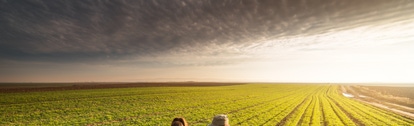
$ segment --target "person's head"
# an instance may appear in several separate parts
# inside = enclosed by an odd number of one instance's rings
[[[188,125],[185,119],[183,118],[174,118],[172,122],[171,126],[188,126]]]
[[[220,114],[218,115],[216,115],[213,119],[212,123],[207,126],[230,126],[229,124],[229,120],[227,116],[228,115]]]

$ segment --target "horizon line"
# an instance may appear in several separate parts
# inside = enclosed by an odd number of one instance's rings
[[[45,82],[37,81],[39,82],[32,81],[34,82],[1,82],[0,80],[0,84],[11,83],[274,83],[278,84],[283,83],[287,83],[292,84],[290,83],[301,84],[354,84],[358,83],[365,84],[414,84],[414,82],[303,82],[285,81],[276,81],[272,82],[268,81],[77,81],[79,82],[74,81],[70,82],[71,81],[61,81]]]

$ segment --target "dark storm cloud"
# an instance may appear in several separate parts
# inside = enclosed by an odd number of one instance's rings
[[[412,18],[414,5],[407,1],[399,0],[395,1],[381,0],[376,1],[362,0],[221,0],[131,0],[124,1],[120,0],[102,0],[98,1],[86,0],[2,0],[0,4],[0,58],[14,60],[35,60],[55,62],[63,61],[114,60],[131,57],[154,56],[170,54],[224,55],[214,49],[230,54],[243,52],[219,50],[223,48],[241,48],[254,46],[253,43],[258,41],[298,35],[304,36],[347,29],[364,25],[372,25],[372,22],[387,23],[393,21],[393,17],[406,18]]]

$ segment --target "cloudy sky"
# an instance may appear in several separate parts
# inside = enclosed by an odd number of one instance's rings
[[[124,81],[128,82],[147,81],[206,81],[269,82],[389,82],[393,83],[414,82],[414,2],[406,0],[262,0],[65,0],[0,0],[0,82],[103,82]]]

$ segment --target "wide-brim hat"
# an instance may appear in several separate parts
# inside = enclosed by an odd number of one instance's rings
[[[229,120],[227,116],[228,115],[220,114],[218,115],[216,115],[213,119],[212,123],[207,126],[230,126],[229,124]]]

